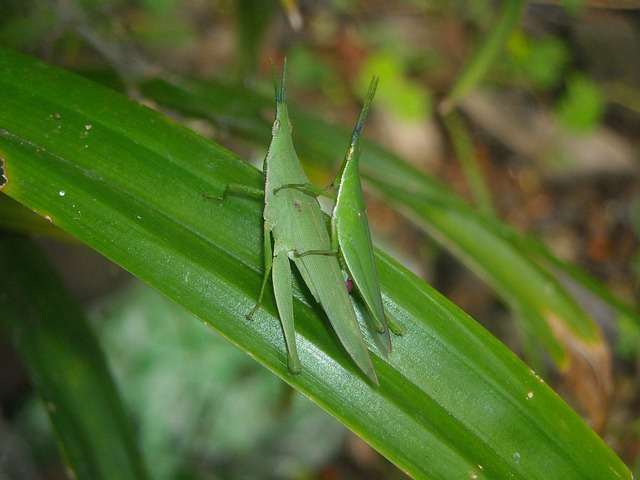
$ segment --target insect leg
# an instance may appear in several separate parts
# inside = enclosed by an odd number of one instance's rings
[[[296,345],[293,308],[292,278],[290,261],[285,250],[276,242],[275,249],[275,254],[273,258],[273,270],[272,274],[275,297],[281,323],[284,335],[288,353],[288,364],[289,370],[293,373],[301,371],[301,365]]]
[[[257,302],[249,314],[245,316],[247,320],[251,320],[254,314],[261,306],[264,293],[271,271],[273,263],[273,256],[271,244],[271,236],[268,224],[264,221],[264,241],[263,245],[264,257],[265,270],[261,287]]]
[[[397,336],[404,336],[407,331],[407,327],[388,312],[390,310],[385,308],[385,314],[386,320],[390,330]]]
[[[333,250],[308,250],[303,252],[293,251],[293,252],[296,257],[303,257],[309,255],[316,255],[335,256],[339,253],[338,252]]]
[[[210,194],[206,192],[203,193],[203,199],[206,200],[210,198],[215,199],[221,202],[226,201],[229,195],[238,196],[245,196],[251,198],[259,199],[263,199],[264,195],[264,191],[260,189],[241,184],[231,183],[226,186],[222,196],[217,196]]]

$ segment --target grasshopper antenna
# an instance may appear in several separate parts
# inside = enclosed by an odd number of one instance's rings
[[[285,102],[286,80],[286,71],[287,61],[285,56],[282,67],[281,83],[279,88],[276,72],[276,68],[273,60],[270,60],[271,69],[272,73],[275,94],[276,104]]]
[[[374,76],[371,81],[369,87],[365,103],[359,117],[353,132],[352,137],[352,142],[355,141],[356,137],[360,134],[367,116],[374,96],[376,91],[379,80],[379,76]]]

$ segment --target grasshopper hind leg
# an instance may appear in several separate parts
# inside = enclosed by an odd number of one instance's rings
[[[290,261],[288,256],[285,250],[276,246],[272,272],[275,298],[288,352],[288,364],[289,370],[293,373],[298,373],[301,369],[301,364],[297,350],[295,326],[294,322],[293,307],[292,275]]]

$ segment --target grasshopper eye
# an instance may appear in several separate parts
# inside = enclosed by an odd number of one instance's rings
[[[280,129],[280,122],[277,118],[273,123],[272,128],[272,136],[276,136],[278,133]]]

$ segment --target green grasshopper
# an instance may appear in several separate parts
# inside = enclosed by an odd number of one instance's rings
[[[333,198],[335,202],[331,218],[331,252],[339,257],[347,272],[371,315],[373,326],[379,333],[384,334],[383,341],[390,351],[390,340],[387,330],[387,319],[390,328],[395,334],[403,335],[407,328],[392,319],[389,315],[385,315],[378,278],[374,262],[373,249],[359,174],[360,138],[362,129],[378,84],[378,77],[374,77],[370,83],[366,100],[352,134],[351,141],[333,185],[337,194],[333,195],[312,184],[287,184],[277,189],[276,193],[288,188],[300,190],[314,196],[321,195]],[[306,252],[307,255],[320,252]]]
[[[322,307],[345,349],[358,366],[375,385],[378,381],[337,258],[326,252],[331,252],[331,243],[323,213],[316,198],[294,188],[282,189],[285,184],[309,184],[293,146],[287,106],[285,102],[286,60],[283,68],[280,89],[273,71],[276,102],[276,117],[272,126],[272,138],[263,166],[266,179],[264,192],[246,186],[233,184],[227,185],[222,200],[232,191],[252,196],[264,195],[264,251],[265,271],[257,303],[247,316],[249,320],[261,306],[265,288],[271,273],[276,303],[288,351],[288,363],[290,371],[298,372],[301,368],[295,337],[292,292],[292,280],[290,260],[294,262],[312,295]]]

